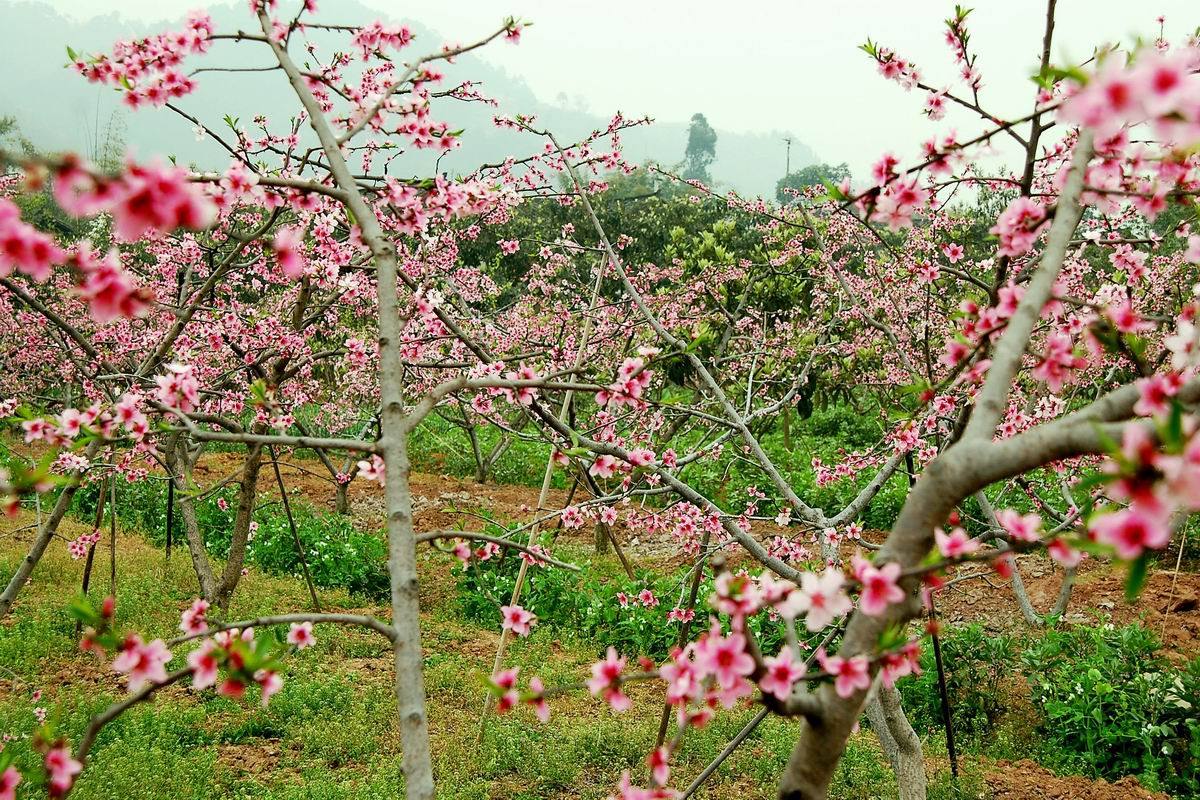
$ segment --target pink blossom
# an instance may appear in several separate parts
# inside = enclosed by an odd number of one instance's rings
[[[883,654],[880,666],[881,679],[885,686],[892,687],[897,679],[913,674],[921,674],[919,659],[920,653],[920,644],[916,641],[910,641],[897,651],[893,651]]]
[[[312,623],[308,621],[298,623],[292,623],[289,628],[289,632],[287,638],[287,642],[301,650],[308,648],[315,644],[315,639],[312,632]]]
[[[297,279],[303,276],[305,264],[301,248],[303,243],[304,229],[298,226],[289,226],[281,228],[276,232],[272,246],[278,263],[285,275],[290,279]]]
[[[724,572],[719,575],[714,583],[714,592],[709,601],[720,612],[736,617],[743,617],[758,610],[762,602],[762,597],[754,583],[745,572]]]
[[[963,256],[965,251],[963,245],[956,243],[946,243],[942,249],[943,253],[951,264],[957,263]]]
[[[890,562],[879,568],[864,561],[856,571],[856,577],[862,585],[859,602],[860,609],[869,616],[881,616],[889,605],[903,601],[905,596],[904,591],[897,584],[901,569],[898,563]]]
[[[608,800],[674,800],[679,796],[675,791],[665,788],[644,789],[632,785],[629,771],[625,770],[622,775],[619,787],[619,796],[610,796]]]
[[[281,690],[283,686],[283,680],[274,670],[258,670],[254,675],[255,681],[259,684],[261,691],[261,705],[266,708],[269,703],[270,698]]]
[[[606,454],[602,454],[597,457],[589,468],[589,474],[602,478],[611,478],[616,470],[617,462],[614,457]]]
[[[1190,263],[1200,264],[1200,235],[1191,235],[1187,241],[1187,246],[1184,255],[1184,259]]]
[[[635,466],[640,467],[648,466],[654,463],[655,455],[653,451],[647,448],[636,448],[629,451],[627,455],[627,460]]]
[[[939,529],[934,530],[936,544],[942,556],[947,559],[956,559],[976,551],[980,547],[979,542],[971,538],[962,527],[956,527],[948,534]]]
[[[87,242],[81,242],[71,260],[83,278],[77,288],[80,297],[87,303],[93,319],[101,325],[118,318],[133,318],[145,316],[155,295],[149,288],[139,286],[131,274],[122,268],[118,251],[113,247],[104,258],[97,257]]]
[[[44,757],[44,766],[47,773],[49,785],[49,795],[56,798],[65,796],[71,788],[75,778],[82,770],[82,764],[73,758],[66,746],[61,744],[49,750]]]
[[[217,655],[217,645],[211,640],[206,640],[195,650],[187,655],[187,664],[192,670],[192,684],[195,689],[200,690],[213,686],[217,681],[219,663]]]
[[[362,477],[366,480],[374,481],[384,487],[386,480],[386,467],[382,458],[378,455],[372,455],[369,460],[362,460],[357,462],[358,470],[358,475]]]
[[[853,608],[853,604],[845,591],[845,575],[839,570],[829,566],[820,576],[812,572],[803,572],[799,589],[790,593],[777,610],[786,618],[793,618],[802,613],[806,615],[805,623],[808,630],[814,632],[827,627],[833,620],[846,614]]]
[[[520,606],[514,605],[501,606],[502,618],[502,629],[511,631],[518,636],[525,637],[530,634],[532,626],[537,623],[536,615]]]
[[[997,236],[1000,241],[999,254],[1016,257],[1028,252],[1046,219],[1046,210],[1035,200],[1025,196],[1016,197],[998,218],[996,224],[989,232]]]
[[[515,667],[510,669],[501,671],[494,674],[491,679],[492,684],[499,694],[497,701],[497,712],[503,714],[515,707],[519,701],[519,694],[516,688],[517,676],[520,667]]]
[[[215,208],[188,180],[187,172],[181,168],[130,164],[121,179],[111,210],[117,235],[122,241],[133,242],[148,232],[155,234],[183,227],[199,230],[209,226],[215,215]]]
[[[16,787],[22,782],[22,776],[15,767],[9,765],[0,775],[0,800],[15,800],[16,794]]]
[[[746,640],[744,634],[734,632],[727,636],[721,636],[718,631],[711,631],[696,647],[696,664],[702,674],[714,676],[723,687],[733,687],[755,670],[754,660],[746,650]]]
[[[53,265],[61,263],[67,258],[65,252],[57,246],[52,238],[20,220],[18,208],[7,199],[0,198],[0,277],[8,276],[15,269],[39,282],[44,282],[50,277]]]
[[[530,406],[537,395],[537,389],[530,386],[523,386],[514,390],[507,388],[503,390],[509,402],[516,402],[523,406]],[[536,381],[541,378],[534,369],[522,364],[516,372],[511,371],[506,374],[507,379],[513,381]]]
[[[137,692],[147,683],[161,683],[167,679],[165,664],[171,660],[171,654],[162,639],[156,639],[149,643],[144,643],[140,636],[133,634],[125,639],[112,665],[115,671],[129,674],[129,687],[131,692]]]
[[[1128,275],[1130,283],[1135,283],[1145,276],[1146,271],[1145,265],[1148,255],[1145,251],[1135,250],[1131,244],[1118,244],[1108,258],[1114,267],[1123,271]]]
[[[1146,549],[1160,549],[1166,546],[1170,538],[1170,529],[1168,519],[1156,510],[1150,511],[1135,504],[1115,512],[1100,515],[1093,519],[1089,527],[1091,532],[1099,542],[1113,546],[1119,559],[1134,560]]]
[[[997,523],[1015,540],[1025,542],[1038,542],[1042,521],[1039,515],[1035,513],[1031,513],[1023,515],[1012,509],[1004,509],[996,513]]]
[[[184,610],[181,615],[180,630],[189,635],[203,633],[208,629],[206,614],[210,607],[208,602],[202,599],[196,599],[189,608]]]
[[[195,409],[199,394],[199,383],[193,366],[177,363],[167,364],[166,374],[156,376],[156,399],[162,404],[187,413]]]
[[[500,240],[499,243],[500,248],[503,254],[508,255],[516,254],[520,247],[520,241],[515,239],[513,240]]]
[[[817,659],[823,671],[835,677],[835,690],[838,696],[844,698],[850,698],[857,691],[865,690],[870,687],[871,681],[869,670],[870,663],[865,656],[858,655],[847,658],[836,656],[827,656],[822,648],[817,654]]]
[[[1079,564],[1084,555],[1081,550],[1071,547],[1063,538],[1056,538],[1047,546],[1047,551],[1052,559],[1066,568],[1073,568]]]
[[[540,722],[544,723],[548,722],[550,714],[549,706],[544,696],[544,685],[540,678],[536,676],[530,679],[529,684],[530,697],[526,701],[534,707],[535,713]]]
[[[632,705],[632,701],[623,692],[621,688],[620,676],[626,665],[626,658],[618,656],[615,648],[609,646],[605,660],[594,663],[591,668],[592,678],[587,681],[587,687],[594,696],[601,697],[617,712],[627,711]]]
[[[886,223],[892,231],[912,226],[912,216],[927,205],[930,195],[929,191],[918,186],[917,177],[906,181],[898,179],[887,185],[876,202],[871,218],[874,221]]]
[[[1033,369],[1031,373],[1034,378],[1046,382],[1051,392],[1058,393],[1070,375],[1071,371],[1085,368],[1088,362],[1083,357],[1075,356],[1071,334],[1063,330],[1055,330],[1047,336],[1046,350],[1041,360]]]
[[[665,785],[669,779],[670,769],[669,765],[670,751],[665,746],[654,749],[646,758],[646,762],[651,772],[652,779],[656,785],[661,786]]]
[[[560,515],[563,526],[568,529],[576,529],[582,527],[585,521],[584,513],[576,506],[569,506],[563,509]]]
[[[1177,372],[1169,375],[1157,373],[1147,378],[1137,380],[1135,384],[1139,392],[1139,398],[1133,408],[1134,413],[1140,416],[1159,416],[1167,413],[1170,407],[1170,398],[1176,394],[1181,386],[1181,379]]]
[[[773,695],[780,700],[785,700],[790,696],[794,683],[804,675],[804,665],[794,662],[790,647],[785,646],[777,656],[764,658],[765,674],[759,681],[759,687],[764,693]]]

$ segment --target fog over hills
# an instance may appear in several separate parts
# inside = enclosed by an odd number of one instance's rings
[[[81,52],[106,52],[114,41],[179,26],[180,21],[152,26],[127,20],[114,13],[82,23],[62,15],[49,6],[26,0],[0,0],[0,116],[15,116],[23,134],[43,149],[97,153],[110,132],[118,135],[137,156],[174,155],[180,162],[218,169],[228,164],[228,155],[210,138],[198,140],[190,123],[166,109],[128,110],[113,89],[89,84],[66,67],[68,45]],[[465,79],[480,81],[483,93],[500,101],[499,110],[479,104],[441,103],[434,113],[464,131],[463,146],[442,158],[440,170],[455,174],[539,147],[531,137],[494,127],[494,114],[536,114],[541,125],[555,131],[562,140],[572,140],[608,123],[610,112],[622,111],[627,117],[638,117],[654,109],[605,109],[604,115],[575,106],[561,95],[554,104],[537,98],[522,79],[478,58],[464,56],[447,69],[447,86]],[[217,73],[197,75],[199,89],[178,103],[184,110],[220,130],[225,114],[240,118],[242,127],[254,135],[252,117],[266,115],[276,133],[297,105],[280,73]],[[749,195],[774,196],[775,183],[785,173],[785,137],[791,138],[792,169],[815,161],[814,153],[791,132],[745,133],[718,130],[717,159],[710,170],[717,185]],[[661,121],[625,134],[625,155],[636,164],[650,159],[669,166],[682,160],[687,140],[687,121]],[[268,53],[259,54],[253,45],[216,42],[205,66],[267,66]],[[219,32],[245,28],[252,20],[240,6],[216,6],[211,10]],[[337,21],[376,19],[380,14],[353,0],[338,0]],[[442,36],[411,20],[404,20],[417,35],[414,52],[427,53],[445,41]],[[434,168],[426,154],[406,155],[402,171],[416,173]],[[326,56],[346,39],[317,36],[318,53]],[[184,65],[191,68],[201,64],[195,57]]]

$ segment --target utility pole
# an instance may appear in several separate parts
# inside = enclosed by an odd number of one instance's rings
[[[790,174],[790,149],[792,141],[791,137],[786,137],[782,140],[786,143],[786,160],[785,177]]]

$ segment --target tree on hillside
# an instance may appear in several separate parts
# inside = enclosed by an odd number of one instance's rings
[[[823,186],[827,182],[838,184],[844,179],[850,178],[850,172],[847,163],[832,165],[823,162],[810,165],[789,174],[779,180],[776,187],[776,198],[780,204],[786,204],[792,201],[796,196],[795,192],[811,186]]]
[[[688,141],[685,153],[683,177],[688,180],[697,180],[707,183],[711,182],[709,167],[716,157],[717,134],[702,113],[695,113],[691,119],[688,135]]]

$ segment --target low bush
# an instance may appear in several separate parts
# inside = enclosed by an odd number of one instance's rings
[[[1200,711],[1195,707],[1200,697],[1200,657],[1180,669],[1164,657],[1157,636],[1139,625],[1120,627],[1107,624],[1096,627],[1082,626],[1050,632],[1024,649],[1020,662],[1030,686],[1032,701],[1045,720],[1039,729],[1043,762],[1053,768],[1078,770],[1112,779],[1133,773],[1149,788],[1178,793],[1193,792],[1200,783]]]
[[[344,588],[354,594],[375,600],[387,598],[389,583],[386,570],[386,544],[380,533],[357,529],[349,517],[316,509],[304,502],[289,497],[298,534],[315,584],[320,587]],[[255,528],[247,548],[246,563],[272,574],[301,576],[302,566],[282,503],[277,500],[259,505],[253,516]],[[135,483],[119,483],[117,489],[118,518],[122,528],[136,530],[158,546],[165,546],[167,489],[164,481],[149,478]],[[200,500],[195,506],[198,526],[210,555],[223,560],[228,554],[235,514],[236,488],[226,487]],[[77,492],[72,505],[72,514],[90,524],[94,521],[100,485],[84,486]],[[173,525],[173,540],[176,547],[185,547],[182,519],[176,508]]]

